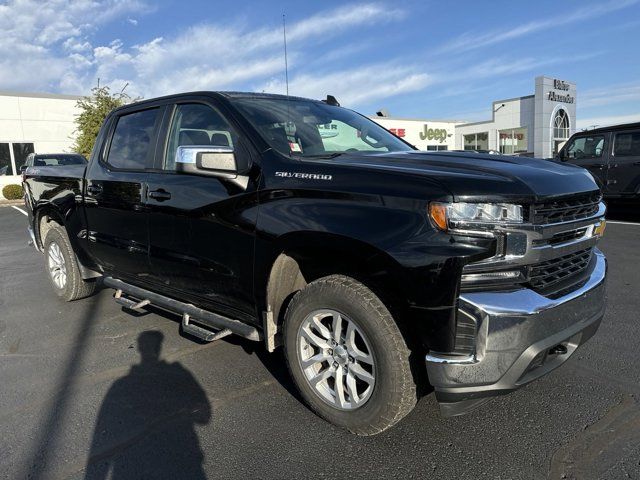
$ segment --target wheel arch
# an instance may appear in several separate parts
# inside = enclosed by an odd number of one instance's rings
[[[365,285],[379,297],[398,321],[406,304],[402,294],[401,275],[402,267],[389,254],[363,241],[335,234],[318,232],[299,232],[286,235],[278,239],[265,277],[258,280],[257,292],[263,292],[263,298],[258,298],[258,303],[263,311],[268,312],[272,319],[272,332],[276,337],[275,345],[279,345],[278,336],[288,303],[295,294],[309,283],[319,278],[336,274],[346,275]]]
[[[36,208],[33,212],[33,231],[37,249],[44,253],[44,245],[47,233],[52,227],[52,223],[58,224],[65,231],[74,251],[75,256],[78,263],[82,278],[85,280],[96,278],[102,275],[95,270],[91,268],[92,263],[84,252],[79,246],[76,238],[71,233],[65,221],[65,215],[53,204],[48,203]]]
[[[50,223],[53,222],[58,224],[66,230],[66,226],[64,220],[64,216],[56,207],[51,204],[45,204],[35,209],[33,213],[33,228],[36,241],[36,246],[39,250],[43,250],[47,232],[49,231],[51,227]]]

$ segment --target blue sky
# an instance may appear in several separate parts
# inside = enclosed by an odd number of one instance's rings
[[[208,89],[284,92],[282,14],[286,13],[288,38],[290,94],[322,98],[330,92],[344,105],[369,114],[384,106],[393,116],[476,121],[490,118],[490,101],[533,93],[535,76],[543,74],[578,82],[578,126],[640,120],[640,0],[594,1],[450,1],[312,2],[290,1],[252,2],[201,0],[195,1],[97,0],[12,0],[0,3],[0,89],[85,94],[98,81],[119,90],[126,84],[128,93],[146,98],[175,92]]]

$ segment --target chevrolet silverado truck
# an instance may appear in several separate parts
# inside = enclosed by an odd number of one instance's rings
[[[114,299],[129,309],[140,310],[149,305],[182,315],[181,332],[205,342],[233,334],[262,343],[269,352],[282,348],[291,376],[307,405],[324,419],[360,435],[377,434],[409,414],[419,397],[434,392],[444,416],[461,415],[493,397],[513,391],[561,365],[596,332],[604,313],[606,261],[597,244],[605,228],[605,206],[594,178],[584,168],[552,161],[473,153],[423,153],[355,111],[341,107],[332,95],[321,101],[266,94],[219,92],[198,92],[141,101],[116,109],[105,120],[87,166],[29,167],[24,173],[25,200],[29,213],[29,233],[36,248],[43,253],[51,285],[59,297],[67,302],[91,295],[97,285],[115,290]]]

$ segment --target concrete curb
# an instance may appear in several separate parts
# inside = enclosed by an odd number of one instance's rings
[[[24,200],[20,199],[21,200],[8,200],[0,199],[0,207],[15,206],[24,206]]]

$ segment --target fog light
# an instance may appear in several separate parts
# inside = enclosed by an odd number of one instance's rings
[[[595,224],[593,232],[593,236],[602,237],[604,234],[606,227],[606,222],[607,221],[603,220],[596,224]]]

